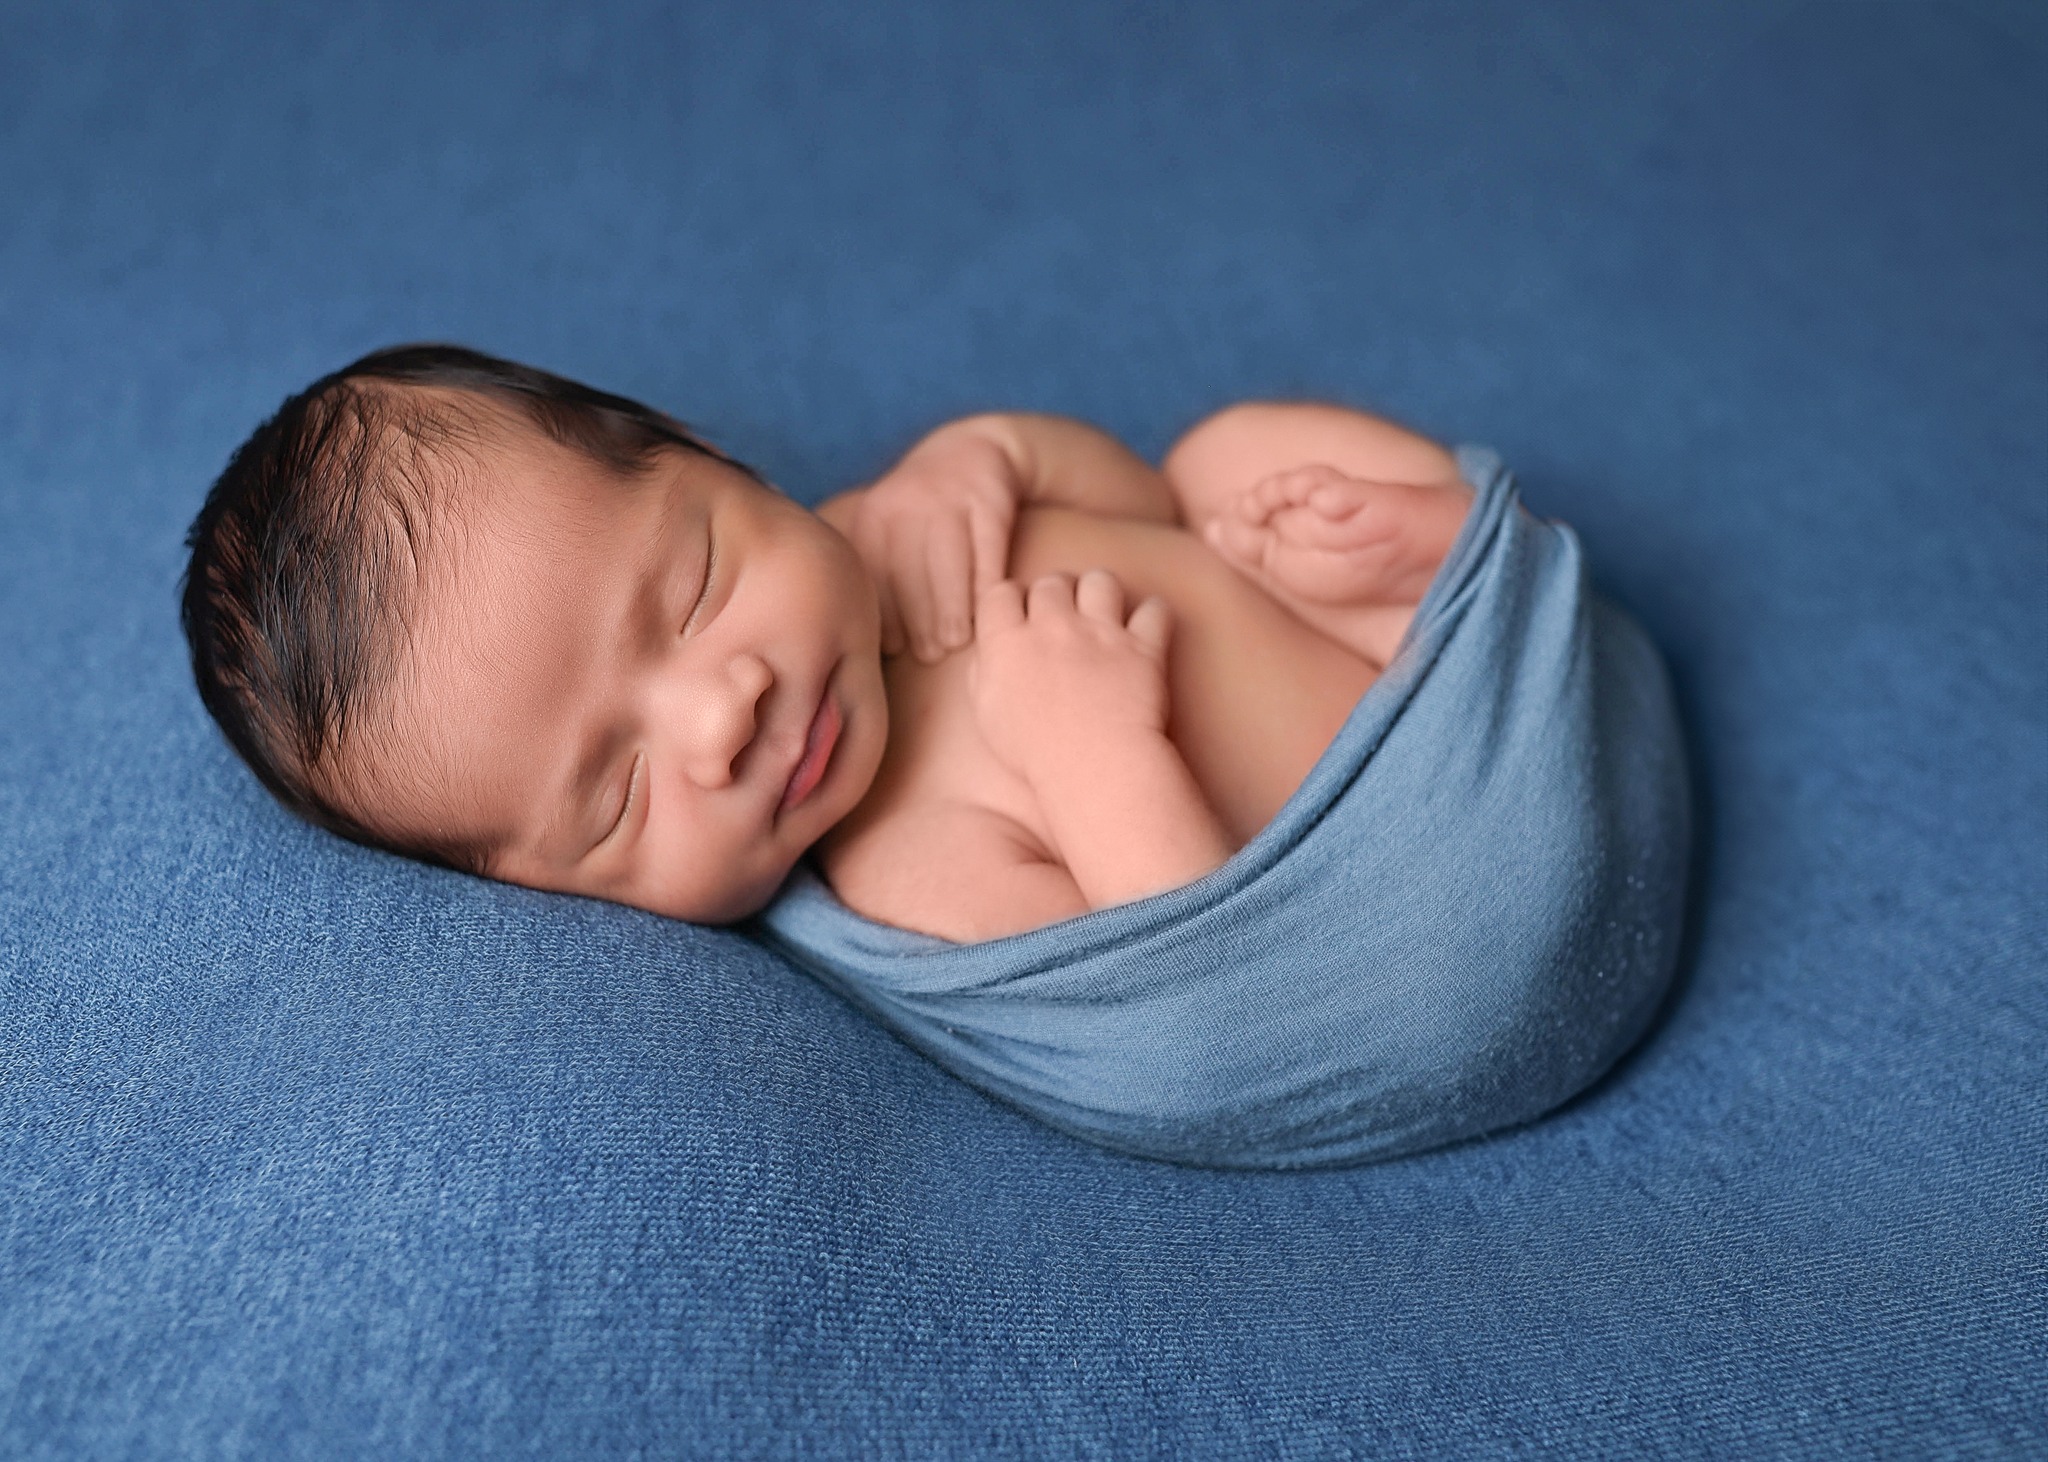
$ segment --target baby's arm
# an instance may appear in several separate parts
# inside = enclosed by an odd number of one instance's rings
[[[1114,576],[1099,568],[1081,576],[1047,575],[1026,589],[1009,579],[995,584],[979,601],[970,685],[978,722],[998,757],[1030,785],[1055,852],[1089,908],[1103,908],[1192,882],[1221,865],[1235,849],[1166,729],[1168,708],[1165,659],[1172,618],[1164,601],[1152,596],[1126,616],[1123,589]]]
[[[1178,502],[1162,474],[1108,433],[1077,419],[1041,413],[993,413],[960,419],[938,429],[914,450],[950,451],[955,443],[983,442],[994,446],[1007,462],[1020,503],[1074,508],[1107,516],[1170,524],[1179,522]]]
[[[979,942],[1038,928],[1089,912],[1092,907],[1069,873],[1030,832],[1012,819],[983,806],[941,802],[920,808],[885,862],[854,861],[835,870],[833,888],[845,902],[885,921],[958,942]]]
[[[1025,505],[1055,505],[1167,524],[1178,522],[1177,503],[1163,476],[1104,432],[1069,418],[1025,413],[977,415],[948,423],[921,440],[895,467],[868,487],[840,495],[822,505],[819,512],[853,542],[877,584],[882,602],[884,651],[893,654],[907,647],[928,664],[970,641],[975,600],[1006,573],[1009,543],[1017,509]]]

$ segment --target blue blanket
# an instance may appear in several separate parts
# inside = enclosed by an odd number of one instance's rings
[[[541,1458],[1338,1459],[2012,1459],[2048,1452],[2048,1080],[2048,270],[2048,7],[2026,1],[1297,5],[511,5],[498,25],[453,0],[191,4],[0,6],[0,1459],[244,1462]],[[1483,421],[1540,507],[1571,519],[1599,581],[1655,638],[1687,731],[1695,835],[1679,1000],[1596,1091],[1514,1132],[1395,1162],[1313,1173],[1221,1172],[1118,1156],[990,1101],[753,940],[382,858],[296,823],[240,767],[194,697],[174,614],[183,530],[229,450],[289,389],[383,340],[453,336],[675,408],[807,499],[874,475],[933,421],[1004,403],[1089,416],[1155,457],[1201,412],[1244,397],[1315,396],[1381,408],[1438,434]]]
[[[1662,665],[1640,629],[1591,591],[1572,530],[1531,517],[1493,454],[1466,448],[1458,460],[1479,496],[1392,665],[1363,696],[1315,768],[1264,831],[1216,872],[1181,889],[1006,939],[964,946],[869,921],[844,906],[804,867],[759,921],[767,938],[929,1056],[967,1081],[1068,1132],[1130,1153],[1220,1167],[1322,1167],[1410,1153],[1532,1118],[1585,1088],[1643,1032],[1674,968],[1689,834],[1682,748]]]

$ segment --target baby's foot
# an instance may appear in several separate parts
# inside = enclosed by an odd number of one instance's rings
[[[1305,621],[1384,665],[1458,532],[1473,495],[1461,484],[1421,485],[1364,481],[1319,464],[1284,470],[1256,483],[1206,525],[1205,538],[1222,558],[1259,583]]]

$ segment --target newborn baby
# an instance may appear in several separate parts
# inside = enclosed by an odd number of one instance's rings
[[[1049,415],[981,415],[939,427],[877,481],[806,510],[660,413],[550,375],[453,347],[379,351],[295,396],[240,449],[194,524],[183,611],[202,697],[240,754],[288,807],[355,840],[532,887],[598,896],[684,919],[727,922],[761,910],[806,852],[841,901],[873,920],[957,941],[986,941],[1178,886],[1216,869],[1273,819],[1393,655],[1472,501],[1449,452],[1363,413],[1322,405],[1237,405],[1190,430],[1156,470],[1096,429]]]
[[[1531,1119],[1585,1088],[1642,1033],[1674,970],[1690,831],[1683,748],[1662,664],[1642,630],[1592,589],[1575,534],[1525,511],[1500,460],[1326,405],[1238,405],[1196,426],[1155,470],[1096,430],[1056,417],[987,414],[939,427],[875,482],[808,511],[664,415],[542,372],[446,346],[381,351],[294,396],[237,451],[195,522],[182,609],[201,695],[232,744],[286,806],[352,839],[529,886],[601,897],[696,921],[740,920],[935,1062],[998,1099],[1090,1141],[1144,1156],[1241,1168],[1319,1167],[1410,1153]]]

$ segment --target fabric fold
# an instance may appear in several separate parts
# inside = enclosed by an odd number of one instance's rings
[[[1682,743],[1662,663],[1640,628],[1590,589],[1575,534],[1528,514],[1494,454],[1464,447],[1458,465],[1478,495],[1391,666],[1362,696],[1329,748],[1269,825],[1218,870],[1186,887],[1000,940],[965,945],[876,923],[850,911],[802,864],[754,930],[941,1066],[990,1094],[1072,1134],[1131,1154],[1229,1168],[1318,1168],[1412,1153],[1531,1119],[1584,1089],[1641,1036],[1671,979],[1678,943],[1690,832]]]

